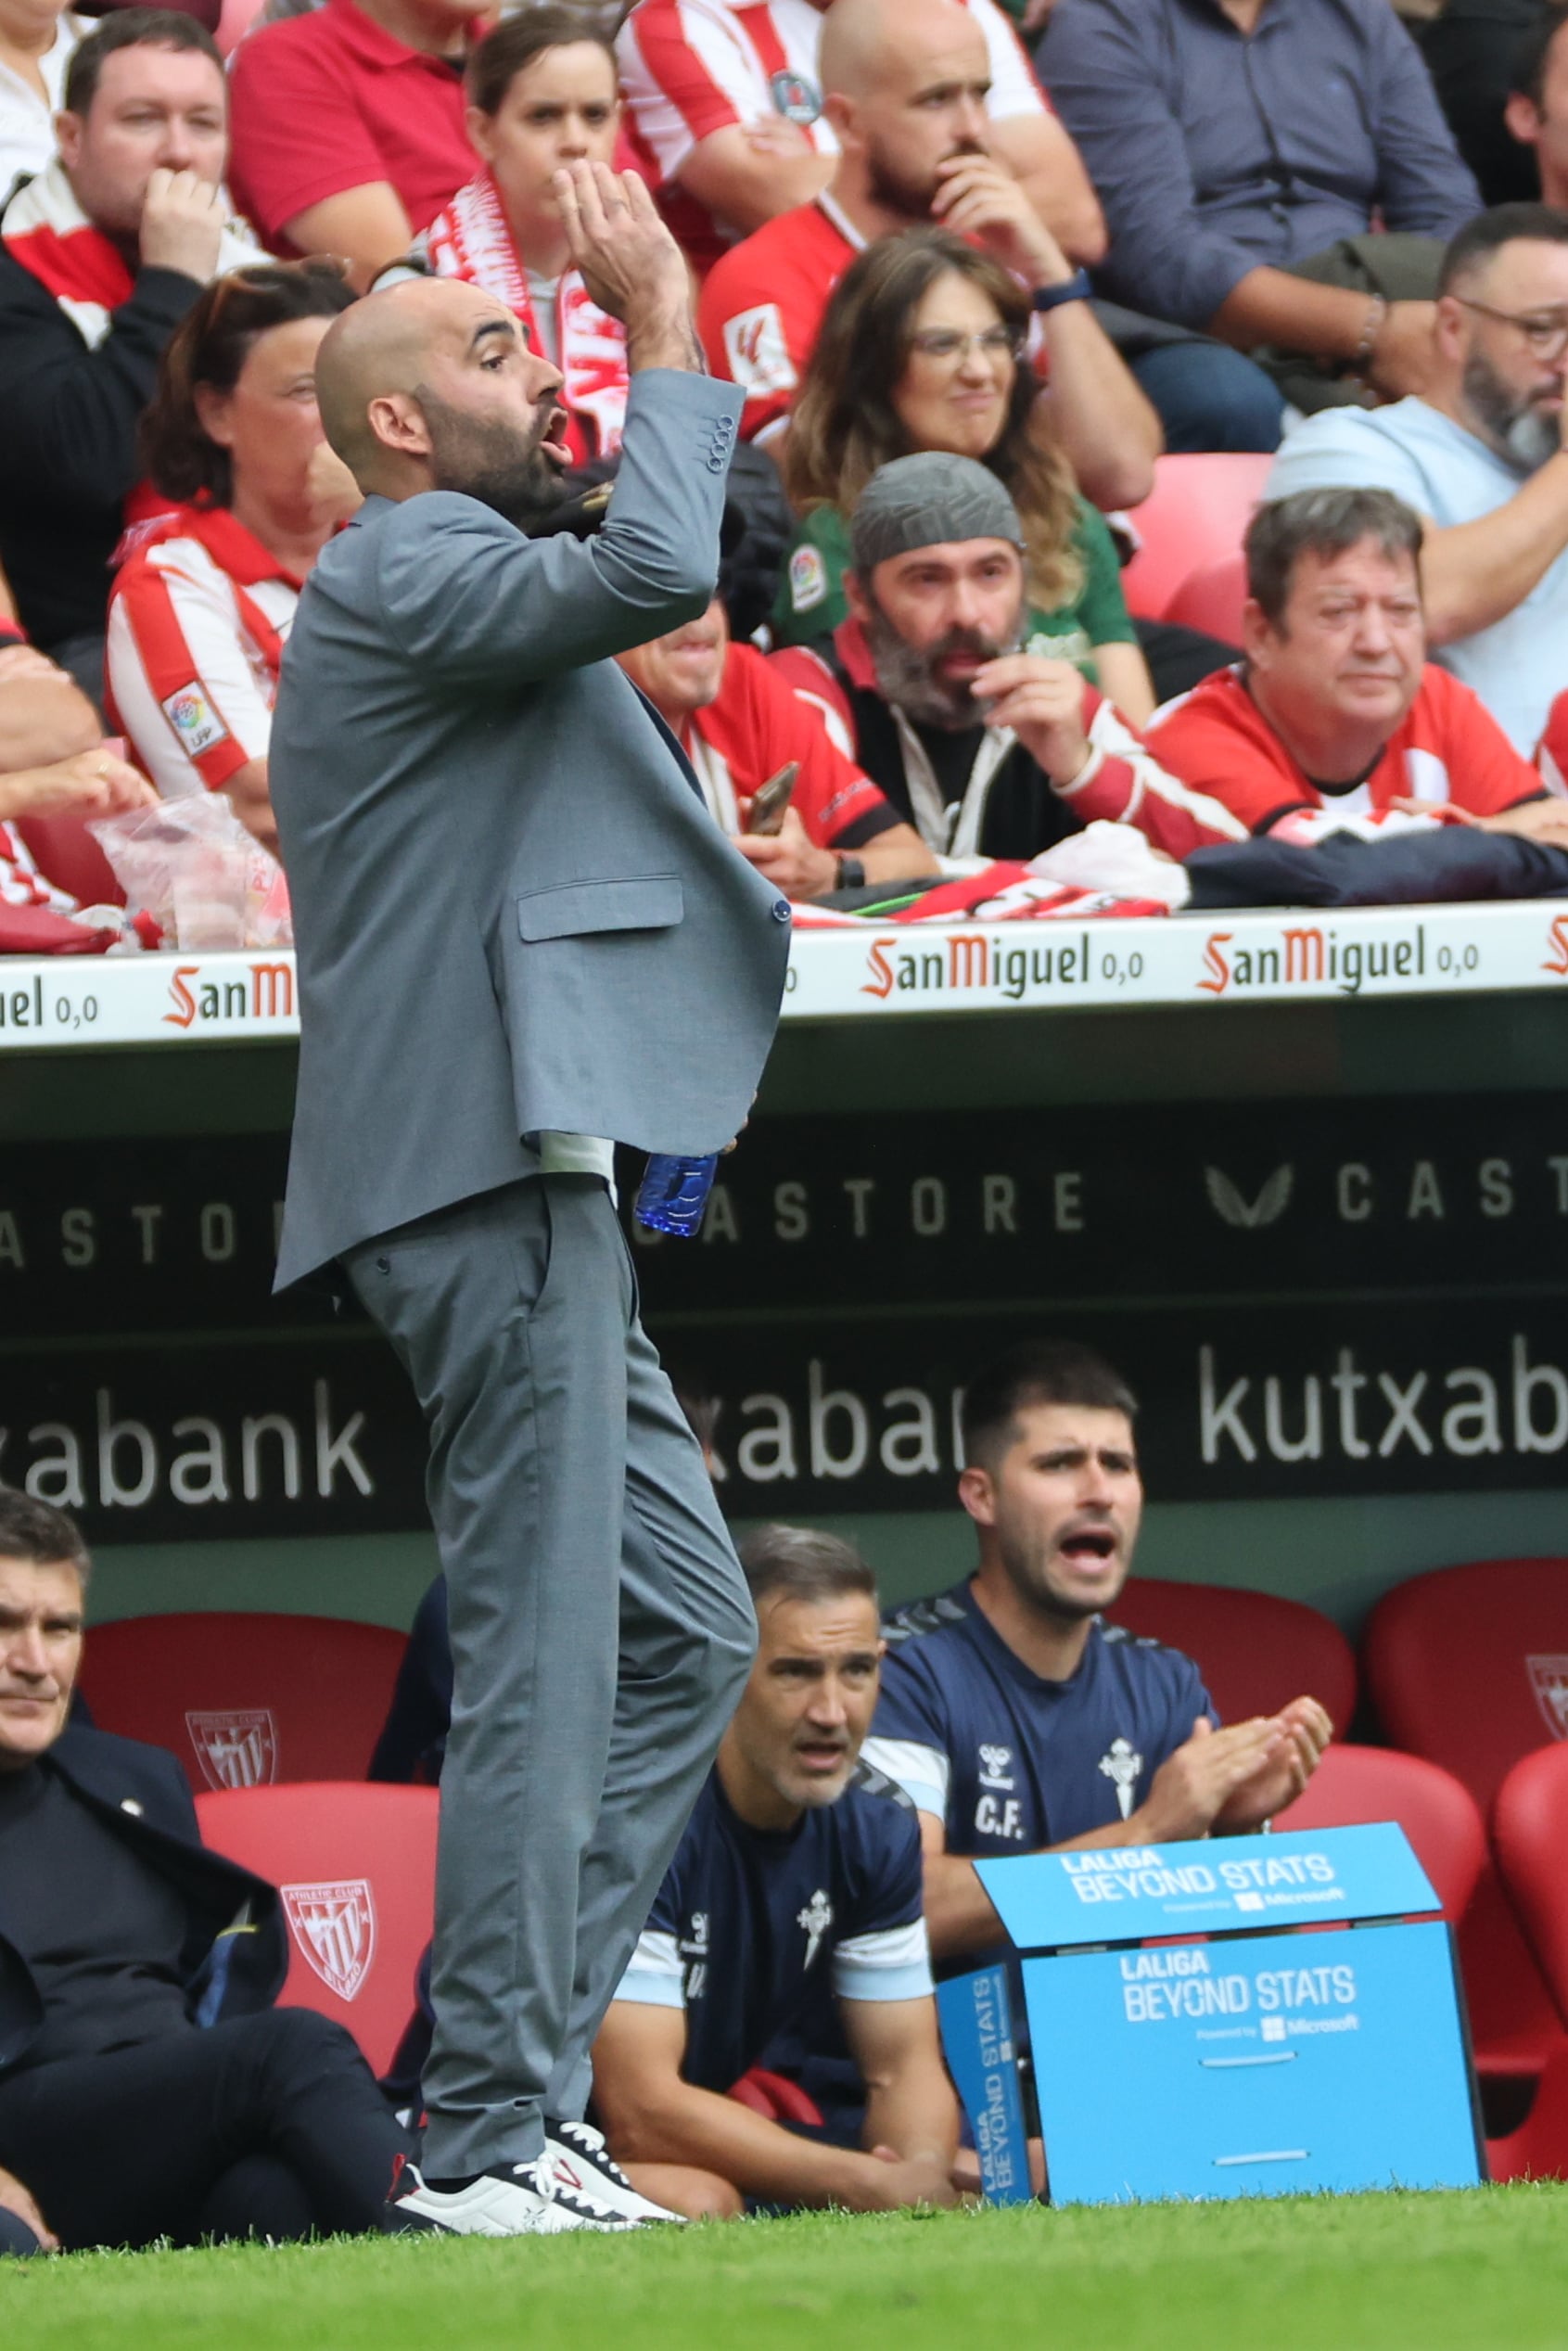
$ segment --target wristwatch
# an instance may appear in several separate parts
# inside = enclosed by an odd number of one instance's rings
[[[855,856],[844,853],[835,853],[837,872],[834,887],[836,891],[863,888],[867,878],[864,862]]]
[[[1036,313],[1046,313],[1068,302],[1092,299],[1092,287],[1087,271],[1080,266],[1068,280],[1061,283],[1034,289],[1031,298],[1031,306]]]

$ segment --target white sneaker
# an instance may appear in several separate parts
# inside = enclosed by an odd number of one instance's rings
[[[559,2188],[587,2198],[622,2218],[639,2225],[686,2223],[686,2217],[661,2206],[637,2191],[625,2173],[608,2153],[604,2134],[582,2121],[546,2121],[546,2156]]]
[[[493,2237],[583,2230],[619,2234],[640,2224],[577,2189],[561,2177],[549,2149],[536,2163],[483,2173],[461,2190],[440,2190],[427,2184],[415,2164],[404,2162],[387,2206],[387,2225],[389,2231],[420,2230]]]

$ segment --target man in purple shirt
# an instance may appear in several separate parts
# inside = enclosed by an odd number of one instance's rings
[[[1350,374],[1383,399],[1421,391],[1431,363],[1434,283],[1443,243],[1480,208],[1477,188],[1447,128],[1418,51],[1386,0],[1058,0],[1041,54],[1055,105],[1088,162],[1112,230],[1102,282],[1114,300],[1189,326],[1205,328],[1237,347],[1302,354],[1318,366],[1330,402],[1345,394],[1330,377]],[[1376,287],[1396,276],[1332,250],[1370,230],[1375,217],[1382,229],[1400,233],[1396,291],[1420,289],[1424,299],[1385,300]]]

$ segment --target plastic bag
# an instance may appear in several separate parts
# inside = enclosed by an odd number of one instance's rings
[[[287,883],[277,861],[251,837],[223,794],[198,793],[93,822],[87,829],[102,846],[133,913],[144,911],[158,923],[167,943],[185,952],[291,945],[292,934]]]

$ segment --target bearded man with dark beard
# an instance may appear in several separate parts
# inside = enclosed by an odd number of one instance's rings
[[[430,1436],[427,1487],[447,1590],[454,1686],[443,1779],[423,2147],[391,2188],[390,2225],[468,2236],[616,2231],[672,2217],[633,2191],[584,2120],[592,2043],[749,1671],[757,1620],[698,1447],[644,1332],[611,1188],[613,1143],[693,1158],[720,1150],[743,1125],[771,1038],[787,964],[789,906],[712,824],[686,760],[611,657],[699,617],[712,597],[737,397],[701,373],[683,259],[640,179],[579,161],[554,175],[573,258],[598,305],[624,321],[631,381],[615,497],[594,539],[524,534],[557,503],[566,459],[557,367],[529,349],[507,306],[462,281],[417,278],[365,298],[334,321],[316,363],[322,425],[365,495],[301,594],[280,684],[268,770],[296,926],[302,1043],[278,1284],[323,1272],[352,1292],[395,1348]]]
[[[1310,417],[1288,436],[1266,485],[1268,501],[1327,487],[1391,491],[1425,520],[1421,579],[1430,656],[1474,691],[1524,759],[1533,758],[1552,700],[1568,683],[1568,463],[1564,463],[1564,386],[1568,377],[1568,213],[1538,203],[1497,206],[1466,225],[1448,247],[1440,274],[1432,365],[1424,394],[1375,409],[1334,408]]]
[[[1011,495],[988,467],[973,459],[934,450],[899,458],[877,469],[856,505],[849,530],[854,569],[844,577],[851,618],[816,645],[785,647],[772,660],[805,702],[842,722],[855,758],[895,810],[915,826],[948,876],[960,877],[996,861],[1028,862],[1096,820],[1126,820],[1166,853],[1181,857],[1200,840],[1238,837],[1241,829],[1226,812],[1165,776],[1130,726],[1075,662],[1041,648],[1052,642],[1026,601],[1024,529]]]

